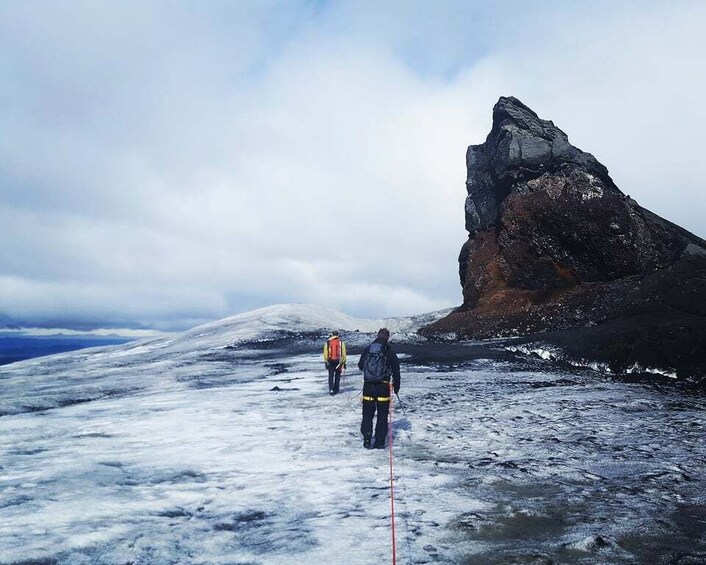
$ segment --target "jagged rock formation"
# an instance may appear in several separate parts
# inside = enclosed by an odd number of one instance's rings
[[[459,271],[463,293],[463,305],[458,310],[423,331],[428,334],[453,331],[466,338],[544,332],[621,322],[626,331],[610,334],[612,342],[634,332],[655,334],[646,342],[658,342],[665,338],[664,325],[674,322],[663,357],[656,360],[637,346],[619,355],[595,341],[592,351],[578,353],[608,357],[617,363],[657,361],[674,366],[671,352],[681,347],[674,337],[703,327],[706,313],[706,241],[646,210],[618,189],[605,167],[592,156],[571,145],[566,134],[513,97],[502,97],[493,109],[493,126],[484,144],[468,147],[467,172],[466,228],[470,235],[459,256]],[[691,339],[680,366],[697,365],[699,356],[706,357],[706,338]],[[629,331],[628,317],[636,323]],[[635,344],[646,339],[633,336]]]

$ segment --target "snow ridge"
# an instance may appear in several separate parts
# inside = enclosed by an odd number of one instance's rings
[[[182,352],[220,348],[250,342],[264,340],[284,334],[319,333],[326,334],[333,330],[348,332],[373,333],[382,327],[387,327],[392,333],[409,335],[415,333],[422,326],[446,315],[448,310],[407,317],[372,319],[355,318],[330,308],[308,304],[291,303],[273,305],[233,316],[199,326],[178,335],[149,342],[145,347],[168,347],[167,352]]]

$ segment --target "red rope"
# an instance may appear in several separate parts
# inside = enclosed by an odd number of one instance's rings
[[[392,382],[389,385],[389,396],[388,435],[389,461],[390,469],[390,490],[391,512],[391,525],[392,547],[392,564],[396,565],[396,537],[395,520],[394,497],[393,466],[392,424],[393,404],[393,391]]]

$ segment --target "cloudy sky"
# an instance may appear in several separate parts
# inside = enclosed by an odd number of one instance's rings
[[[567,132],[571,142],[602,160],[620,188],[645,207],[706,237],[704,182],[706,2],[620,1],[264,1],[63,1],[3,0],[0,4],[0,323],[35,327],[183,329],[198,323],[278,302],[311,302],[367,317],[420,313],[461,303],[456,258],[464,240],[465,146],[484,141],[490,126],[492,106],[500,95],[514,95]]]

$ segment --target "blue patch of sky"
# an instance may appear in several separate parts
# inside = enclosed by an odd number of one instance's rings
[[[233,69],[233,75],[228,78],[240,88],[246,87],[251,83],[255,83],[268,72],[302,30],[311,25],[315,25],[317,19],[331,3],[320,1],[303,1],[280,1],[255,3],[258,16],[248,15],[252,20],[252,43],[248,46],[247,61],[245,68]],[[239,56],[243,54],[231,52],[242,47],[230,40],[234,28],[243,17],[243,6],[239,3],[221,1],[208,3],[194,2],[189,5],[207,27],[209,35],[216,36],[222,50],[219,55],[223,59],[233,56]]]

